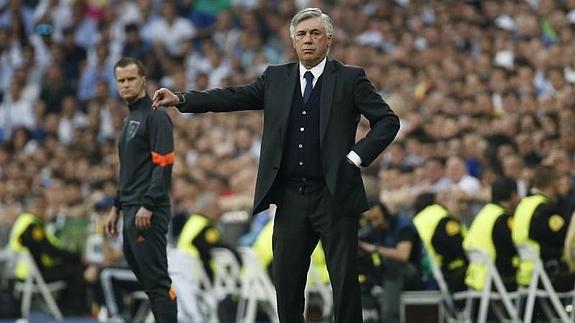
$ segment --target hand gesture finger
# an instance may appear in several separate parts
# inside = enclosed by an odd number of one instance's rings
[[[157,90],[154,94],[152,98],[152,104],[153,108],[157,108],[161,106],[174,106],[178,104],[179,100],[177,96],[169,90],[165,88],[162,88]]]

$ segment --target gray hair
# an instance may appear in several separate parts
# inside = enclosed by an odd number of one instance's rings
[[[318,8],[306,8],[297,13],[292,19],[289,26],[290,36],[293,40],[295,33],[295,29],[298,24],[302,21],[312,18],[320,17],[322,21],[325,29],[326,36],[331,37],[334,29],[332,19],[328,15],[324,13]]]

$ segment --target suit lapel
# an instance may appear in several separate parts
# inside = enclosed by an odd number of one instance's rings
[[[278,123],[280,126],[281,142],[283,142],[284,135],[289,123],[289,117],[291,110],[294,93],[297,82],[299,75],[298,69],[299,65],[297,63],[290,66],[287,70],[287,75],[285,80],[279,80],[279,82],[284,84],[280,85],[281,90],[277,92],[278,112]]]
[[[334,64],[332,60],[328,58],[324,70],[323,75],[322,88],[320,100],[320,146],[323,141],[324,136],[331,111],[332,106],[332,102],[336,79],[336,69]]]

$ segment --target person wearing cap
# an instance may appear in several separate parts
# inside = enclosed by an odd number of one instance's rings
[[[158,89],[153,95],[153,106],[175,106],[183,113],[224,112],[247,110],[264,110],[264,121],[260,162],[256,181],[253,214],[257,214],[273,204],[277,205],[273,234],[273,272],[280,323],[304,323],[304,293],[311,254],[320,240],[324,248],[333,291],[335,323],[362,322],[360,287],[357,279],[358,229],[358,216],[369,207],[359,167],[368,167],[394,139],[399,129],[399,119],[375,89],[362,68],[346,65],[327,56],[332,43],[334,27],[330,17],[317,8],[308,8],[299,12],[292,18],[289,29],[294,49],[300,61],[279,65],[269,66],[260,77],[247,85],[181,93],[174,93],[165,88]],[[356,130],[362,114],[369,121],[370,129],[368,134],[356,142]]]

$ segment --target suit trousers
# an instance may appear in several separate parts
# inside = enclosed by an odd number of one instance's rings
[[[140,207],[136,206],[123,207],[124,224],[123,229],[123,250],[127,261],[150,300],[150,306],[156,322],[161,323],[177,323],[177,307],[175,295],[171,293],[171,280],[168,274],[167,253],[167,234],[170,211],[170,207],[158,207],[154,212],[151,221],[151,227],[146,230],[139,230],[135,225],[135,216]]]
[[[274,187],[273,199],[277,206],[273,234],[273,276],[277,294],[279,318],[282,323],[304,323],[304,293],[311,254],[320,240],[324,249],[333,292],[334,304],[334,317],[336,323],[362,323],[361,297],[357,274],[358,250],[358,241],[357,237],[358,223],[357,214],[344,217],[334,216],[332,198],[325,184],[318,187],[297,187],[292,185],[284,187]]]

